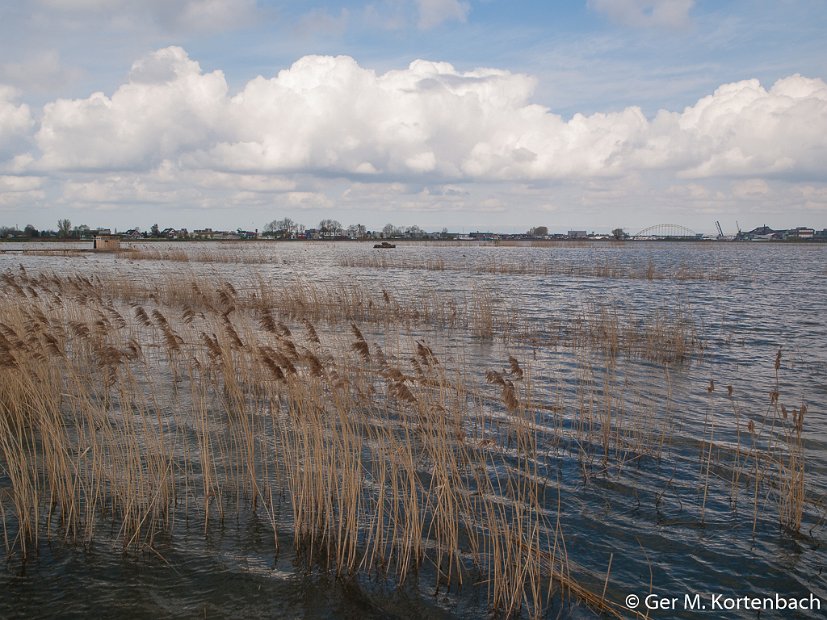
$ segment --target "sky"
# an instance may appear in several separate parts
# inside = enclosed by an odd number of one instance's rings
[[[272,220],[288,218],[312,228],[323,218],[380,230],[386,223],[429,230],[523,232],[534,226],[606,232],[619,227],[631,233],[664,222],[712,234],[717,219],[727,234],[760,226],[827,228],[827,2],[822,0],[355,0],[350,2],[249,0],[6,0],[0,3],[0,225],[56,229],[59,218],[95,227],[259,229]]]

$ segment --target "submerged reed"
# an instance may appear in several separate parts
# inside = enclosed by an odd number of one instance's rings
[[[108,520],[125,550],[153,546],[158,536],[193,524],[207,532],[233,515],[261,515],[272,529],[277,552],[280,533],[290,532],[294,549],[307,568],[326,569],[344,579],[364,572],[401,582],[431,574],[436,592],[485,584],[491,608],[505,615],[542,616],[551,601],[570,594],[612,616],[632,613],[606,595],[610,575],[596,577],[596,590],[581,585],[590,572],[567,557],[562,518],[563,481],[550,475],[575,457],[583,479],[621,475],[625,467],[667,459],[672,423],[668,397],[653,405],[628,399],[611,361],[619,355],[645,358],[668,369],[696,352],[698,338],[685,310],[631,321],[606,308],[588,308],[559,331],[549,353],[564,344],[579,357],[575,403],[564,399],[553,379],[533,372],[526,330],[521,331],[488,291],[474,290],[469,300],[446,303],[437,294],[406,299],[391,289],[376,293],[349,283],[327,288],[300,282],[274,289],[261,277],[246,286],[175,275],[153,284],[104,276],[32,274],[5,272],[0,311],[0,510],[7,554],[30,558],[43,538],[86,544],[107,535]],[[715,466],[724,466],[722,454],[734,455],[724,493],[752,498],[757,522],[760,492],[772,492],[781,524],[798,531],[807,503],[803,433],[806,404],[788,411],[775,397],[763,423],[744,430],[740,412],[733,420],[739,441],[734,449],[718,441],[718,430],[704,438],[702,522]],[[511,331],[499,368],[471,369],[454,347],[422,337],[422,326],[468,337],[473,342],[491,340],[508,324]],[[598,364],[586,353],[599,351]]]

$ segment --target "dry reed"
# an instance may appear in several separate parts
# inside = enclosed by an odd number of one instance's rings
[[[83,275],[4,273],[0,307],[0,458],[7,481],[0,494],[6,552],[30,558],[44,537],[86,544],[104,535],[103,521],[111,521],[124,548],[152,547],[157,536],[193,520],[207,531],[231,514],[264,514],[278,550],[278,532],[291,531],[295,548],[308,567],[323,567],[344,579],[364,571],[402,582],[418,574],[433,574],[435,590],[457,589],[476,582],[488,585],[490,607],[505,615],[543,615],[551,595],[573,594],[600,610],[617,616],[631,612],[606,597],[609,571],[593,592],[577,581],[583,570],[568,559],[561,522],[561,484],[547,476],[549,463],[576,452],[585,478],[621,471],[628,463],[662,458],[670,426],[668,401],[657,411],[625,401],[611,363],[596,367],[582,358],[574,407],[555,399],[519,348],[503,357],[501,368],[475,372],[419,336],[404,336],[404,330],[429,325],[491,340],[507,319],[490,294],[474,289],[470,301],[445,304],[435,295],[407,303],[394,291],[369,292],[358,286],[319,287],[300,282],[275,290],[260,278],[247,287],[178,276],[154,284]],[[715,459],[732,453],[729,494],[752,494],[757,521],[760,491],[775,496],[779,521],[790,530],[800,529],[807,501],[803,433],[806,404],[790,410],[779,403],[777,387],[764,421],[743,431],[740,409],[736,408],[737,448],[726,450],[711,429],[704,442],[702,522]],[[675,365],[695,350],[697,337],[684,311],[631,323],[601,308],[584,311],[564,332],[575,353],[591,347],[614,357],[623,353]]]

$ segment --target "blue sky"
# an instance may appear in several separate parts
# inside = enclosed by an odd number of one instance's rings
[[[267,221],[289,217],[310,226],[327,217],[380,229],[387,222],[426,228],[521,230],[544,224],[552,230],[625,228],[631,231],[664,221],[711,233],[718,218],[725,227],[827,225],[827,41],[827,4],[822,0],[735,1],[651,0],[587,0],[555,3],[488,0],[378,0],[363,2],[270,2],[250,0],[20,0],[0,4],[0,225],[53,227],[60,217],[94,226],[262,227]]]

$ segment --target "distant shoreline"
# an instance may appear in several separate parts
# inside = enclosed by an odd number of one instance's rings
[[[827,238],[791,239],[720,239],[708,238],[694,239],[674,238],[652,239],[636,239],[632,238],[620,240],[600,237],[543,239],[531,238],[429,239],[392,238],[383,239],[373,238],[355,239],[343,238],[321,239],[280,239],[261,237],[252,239],[215,239],[201,238],[179,239],[155,238],[120,238],[120,242],[126,244],[153,243],[179,243],[183,244],[200,243],[322,243],[320,244],[336,242],[375,244],[378,240],[411,245],[416,244],[482,244],[498,246],[519,245],[532,245],[539,246],[589,244],[593,243],[622,245],[626,244],[679,243],[683,244],[694,243],[706,245],[712,243],[732,243],[742,244],[747,243],[792,244],[821,244],[827,242]],[[46,238],[11,238],[0,240],[0,245],[7,244],[94,244],[94,238],[72,239]]]

